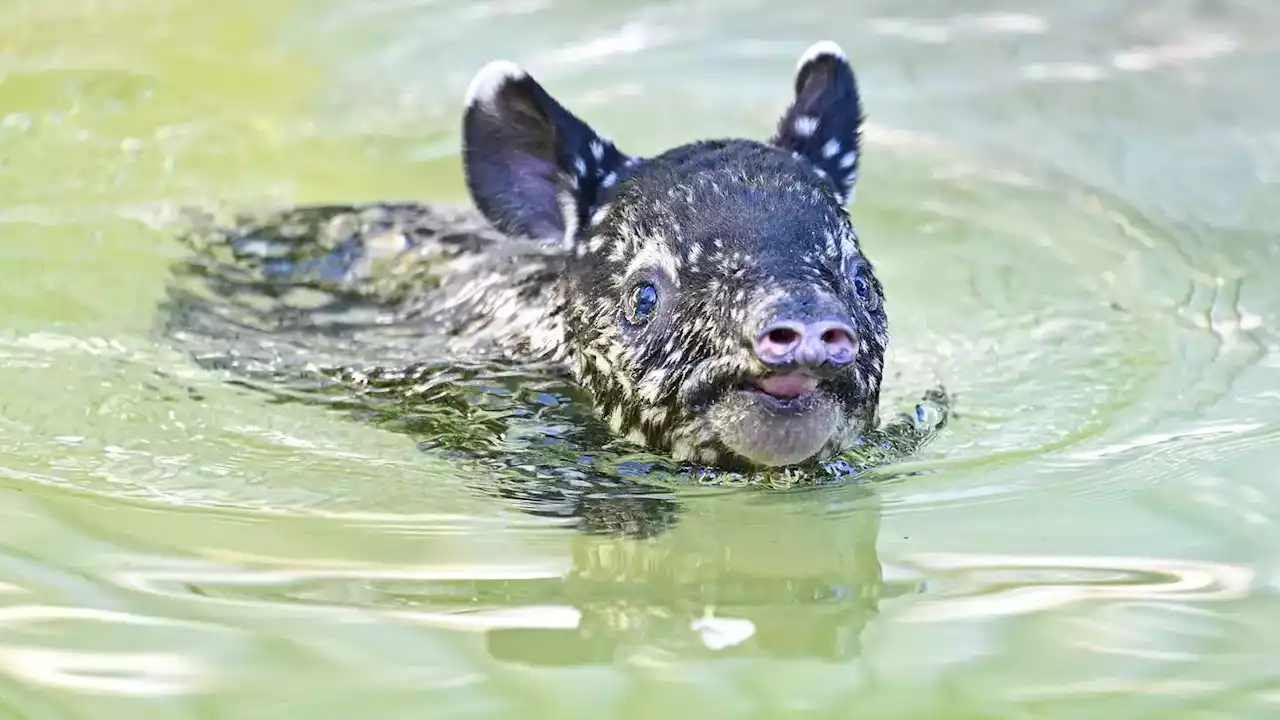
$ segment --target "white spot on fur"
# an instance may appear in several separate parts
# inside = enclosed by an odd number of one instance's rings
[[[824,158],[832,158],[840,152],[841,148],[840,142],[836,139],[832,138],[825,143],[822,149],[822,154]]]
[[[614,263],[620,262],[626,257],[627,245],[623,240],[616,240],[611,249],[609,256],[609,260]],[[616,275],[611,278],[616,286],[620,286],[623,279],[620,275]]]
[[[800,137],[805,138],[812,136],[817,130],[819,126],[819,122],[818,118],[808,115],[803,115],[796,118],[793,124],[793,128],[796,135]]]
[[[841,252],[844,257],[851,258],[859,254],[856,236],[847,231],[841,234]]]
[[[482,67],[473,78],[466,92],[465,105],[469,107],[476,105],[489,105],[497,94],[506,83],[523,79],[528,77],[527,73],[514,63],[506,60],[495,60]]]
[[[564,234],[562,240],[563,247],[567,249],[571,247],[578,230],[578,215],[576,203],[572,194],[568,192],[561,192],[557,197],[564,227]]]
[[[655,406],[644,409],[642,413],[642,418],[645,423],[652,426],[661,424],[666,420],[668,412],[666,408],[661,406]]]
[[[857,160],[857,151],[850,151],[841,158],[839,165],[841,169],[847,169],[853,167]]]
[[[615,172],[611,172],[605,176],[601,182],[601,187],[606,188],[613,186],[617,180],[617,175]]]
[[[601,223],[605,219],[612,208],[610,204],[605,204],[598,208],[593,214],[591,220],[591,225],[595,226]]]
[[[574,157],[574,168],[579,176],[586,176],[587,172],[587,168],[584,160],[579,157]]]
[[[593,156],[597,162],[603,161],[604,148],[603,144],[598,140],[592,140],[590,143],[590,148]]]
[[[624,274],[628,277],[632,277],[643,268],[652,267],[658,268],[665,273],[673,284],[679,286],[677,259],[671,252],[664,237],[654,236],[645,241],[631,259]]]
[[[638,392],[642,400],[648,403],[656,403],[660,398],[662,387],[661,381],[664,375],[660,372],[651,372],[646,374],[640,382],[638,388]]]

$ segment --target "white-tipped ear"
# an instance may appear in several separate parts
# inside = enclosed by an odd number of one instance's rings
[[[795,67],[795,72],[798,73],[803,67],[819,57],[825,55],[830,56],[838,60],[848,62],[848,58],[840,46],[832,40],[824,40],[815,43],[803,52]]]
[[[526,72],[513,62],[506,60],[494,60],[482,67],[473,78],[468,87],[465,98],[465,106],[470,107],[477,104],[491,104],[501,87],[508,82],[519,80],[528,76]]]
[[[860,163],[862,110],[856,79],[846,55],[837,43],[827,40],[815,43],[803,52],[797,63],[794,87],[795,99],[779,122],[772,144],[795,153],[809,162],[819,176],[829,183],[842,203],[848,203],[852,197]]]
[[[633,160],[558,103],[527,72],[508,60],[492,61],[479,70],[467,90],[463,126],[463,161],[467,186],[478,209],[499,230],[512,236],[571,241],[592,211],[632,170]]]

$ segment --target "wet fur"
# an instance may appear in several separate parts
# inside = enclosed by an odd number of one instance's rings
[[[296,238],[328,231],[330,247],[350,248],[336,265],[328,258],[330,280],[355,288],[372,279],[379,258],[407,273],[397,316],[420,323],[422,332],[444,337],[454,351],[561,363],[592,396],[599,414],[617,435],[677,459],[727,468],[791,464],[828,459],[878,425],[877,408],[888,332],[881,287],[844,208],[852,198],[860,165],[862,108],[852,70],[838,46],[818,42],[797,64],[793,98],[768,141],[730,139],[698,141],[646,158],[626,154],[559,104],[533,78],[509,62],[494,62],[479,72],[468,91],[463,131],[466,182],[483,220],[417,205],[371,206],[298,219],[298,210],[260,222],[260,228],[293,224]],[[807,313],[836,311],[853,323],[859,340],[856,362],[846,371],[829,375],[814,398],[815,410],[792,422],[780,422],[738,389],[762,370],[743,338],[780,312]],[[628,292],[640,281],[657,284],[662,299],[657,317],[642,326],[627,321]],[[261,233],[246,233],[237,260],[268,271],[271,258],[288,252],[264,242]],[[294,258],[280,272],[304,275],[309,260]],[[866,280],[869,297],[855,294],[853,278]],[[816,433],[830,431],[811,448]]]
[[[562,337],[560,358],[594,397],[598,411],[617,435],[680,459],[721,466],[786,465],[831,457],[875,424],[888,328],[880,288],[844,208],[852,195],[861,158],[862,109],[852,68],[839,47],[826,41],[812,46],[798,62],[792,99],[769,142],[735,139],[697,141],[646,159],[628,155],[559,104],[533,78],[510,62],[498,61],[480,71],[470,89],[463,127],[467,181],[478,208],[503,232],[560,246],[566,255],[564,276],[551,288],[548,318]],[[807,313],[816,306],[852,321],[860,342],[853,368],[826,378],[807,411],[782,420],[743,388],[764,372],[745,340],[778,313]],[[658,316],[642,324],[627,321],[628,293],[645,283],[659,288]],[[872,290],[866,299],[853,293],[853,277],[860,276]]]

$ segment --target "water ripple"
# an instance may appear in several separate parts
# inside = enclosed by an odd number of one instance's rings
[[[1256,588],[1256,573],[1250,568],[1219,563],[1164,559],[1092,556],[1070,557],[929,553],[910,556],[905,562],[934,578],[934,587],[928,598],[920,600],[900,612],[897,619],[909,622],[942,622],[1044,612],[1072,604],[1095,601],[1140,601],[1193,602],[1235,600],[1248,597]]]
[[[224,627],[187,620],[176,620],[86,608],[27,605],[10,605],[0,609],[0,671],[27,682],[81,692],[147,697],[178,696],[212,691],[220,685],[218,671],[192,651],[204,644],[204,651],[216,649],[207,642],[193,642],[200,634],[222,643],[237,632]],[[51,646],[48,639],[52,633],[69,638],[81,636],[109,637],[115,635],[127,636],[130,640],[119,644],[132,649],[108,651]],[[178,637],[185,638],[180,645],[173,641]],[[14,642],[18,638],[28,639],[26,643]]]

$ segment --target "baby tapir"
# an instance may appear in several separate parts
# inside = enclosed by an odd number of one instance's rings
[[[414,270],[399,277],[395,315],[420,324],[416,332],[460,351],[492,353],[515,360],[560,363],[592,395],[597,411],[617,435],[679,461],[731,470],[788,466],[828,460],[875,429],[888,331],[882,289],[846,213],[860,166],[862,110],[854,73],[839,46],[821,41],[802,54],[796,71],[793,99],[768,142],[734,139],[698,141],[646,158],[626,154],[558,103],[532,77],[508,61],[492,62],[479,71],[468,90],[463,126],[463,160],[467,185],[478,211],[459,214],[420,204],[296,208],[222,236],[236,258],[235,274],[258,269],[291,287],[312,282],[349,289],[388,279],[373,269],[379,256]],[[329,314],[285,307],[280,318],[321,330]]]
[[[694,142],[645,159],[626,154],[558,103],[529,74],[507,61],[486,65],[471,82],[463,124],[465,178],[477,208],[503,235],[544,241],[563,252],[563,268],[544,293],[547,309],[536,346],[555,348],[615,432],[638,444],[682,460],[723,467],[784,466],[828,459],[875,425],[888,329],[882,290],[847,214],[860,163],[862,110],[854,73],[843,51],[833,42],[817,42],[798,62],[793,97],[770,140],[725,139]]]

